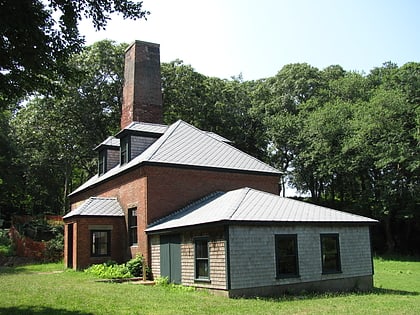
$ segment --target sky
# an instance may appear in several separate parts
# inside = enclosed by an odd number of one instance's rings
[[[143,7],[152,13],[144,20],[123,20],[121,16],[113,15],[105,31],[96,32],[89,21],[81,21],[80,30],[88,45],[100,40],[109,39],[121,43],[131,43],[137,40],[146,41],[160,44],[161,62],[168,62],[179,59],[190,65],[198,72],[205,75],[226,79],[242,74],[244,80],[254,80],[274,76],[285,64],[305,62],[321,70],[330,65],[338,64],[348,71],[368,72],[375,67],[380,67],[384,62],[391,61],[400,66],[411,61],[420,62],[420,1],[416,0],[257,0],[143,0]]]

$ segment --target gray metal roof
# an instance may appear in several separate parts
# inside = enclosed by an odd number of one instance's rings
[[[89,187],[119,174],[144,162],[150,162],[160,164],[167,164],[189,166],[212,168],[230,170],[249,171],[279,175],[280,171],[238,149],[181,120],[180,120],[168,127],[163,135],[141,154],[133,159],[129,163],[122,165],[118,165],[101,176],[96,175],[90,179],[69,195],[72,195]]]
[[[87,200],[80,206],[74,210],[65,215],[63,218],[64,219],[74,216],[124,216],[124,213],[117,199],[115,198],[110,198],[92,197]]]
[[[209,135],[201,130],[183,121],[179,120],[168,128],[167,132],[150,147],[145,152],[143,158],[147,158],[148,161],[154,162],[218,168],[253,171],[280,174],[278,170],[259,160],[234,147]]]
[[[141,122],[133,122],[130,124],[117,134],[121,134],[124,130],[128,130],[140,132],[150,133],[163,135],[169,127],[168,125],[157,124]],[[206,133],[217,140],[229,143],[231,143],[231,141],[213,132],[205,131],[204,132]]]
[[[168,128],[168,125],[150,123],[140,122],[132,122],[132,123],[128,125],[125,129],[136,131],[151,133],[163,134]]]
[[[210,195],[150,225],[145,232],[153,232],[210,223],[223,222],[259,222],[282,223],[347,223],[370,224],[377,223],[378,221],[365,217],[320,206],[283,197],[249,188],[243,188],[225,193],[219,192]]]
[[[109,136],[109,137],[96,147],[93,149],[96,150],[103,146],[119,147],[120,145],[120,139],[117,138],[112,136]]]

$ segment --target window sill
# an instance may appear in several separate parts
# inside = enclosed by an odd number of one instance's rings
[[[211,280],[210,279],[198,278],[196,279],[194,279],[194,283],[211,283]]]
[[[331,275],[338,274],[342,274],[342,273],[341,269],[340,271],[332,271],[322,272],[322,275]]]
[[[281,276],[277,276],[276,279],[277,280],[291,279],[295,279],[300,278],[300,275],[279,275]]]

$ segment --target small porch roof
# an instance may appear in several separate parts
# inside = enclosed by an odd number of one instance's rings
[[[62,219],[66,219],[75,216],[110,216],[119,217],[124,216],[124,212],[116,198],[91,197],[87,200],[80,206],[74,210],[66,214]]]

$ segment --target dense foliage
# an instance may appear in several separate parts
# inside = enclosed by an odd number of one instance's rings
[[[110,261],[100,264],[96,264],[92,265],[84,270],[84,272],[94,275],[96,277],[107,279],[124,279],[143,276],[143,269],[144,259],[142,255],[138,255],[134,258],[133,258],[124,264],[118,264],[114,261]],[[146,267],[146,277],[150,274],[150,270]]]
[[[380,250],[412,252],[416,250],[420,233],[420,63],[411,62],[399,67],[389,62],[371,70],[369,74],[346,71],[336,64],[321,70],[307,64],[292,64],[284,66],[275,76],[255,81],[244,81],[240,76],[225,80],[199,74],[190,66],[177,61],[162,64],[162,82],[165,122],[169,124],[178,119],[182,119],[202,129],[215,132],[231,140],[235,146],[283,170],[283,189],[290,185],[308,197],[308,201],[338,209],[372,217],[382,221],[375,234],[375,247]],[[0,172],[0,211],[5,215],[15,212],[36,214],[45,212],[62,213],[67,209],[66,198],[68,193],[96,172],[95,154],[91,149],[118,130],[122,90],[123,54],[126,45],[118,45],[109,41],[101,41],[70,57],[67,66],[74,75],[60,83],[60,93],[32,97],[20,110],[13,112],[3,111],[0,116],[1,133]]]
[[[91,20],[96,30],[104,29],[112,13],[122,14],[124,18],[137,19],[145,18],[149,12],[142,9],[142,2],[136,2],[128,0],[105,0],[99,1],[81,0],[77,1],[67,0],[0,0],[0,110],[12,106],[14,102],[30,93],[38,92],[51,93],[56,93],[61,89],[60,82],[71,77],[71,70],[67,66],[68,56],[81,50],[85,40],[79,33],[78,24],[83,18]]]

